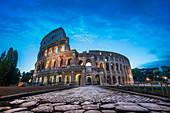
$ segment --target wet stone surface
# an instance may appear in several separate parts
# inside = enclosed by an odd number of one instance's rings
[[[137,95],[134,95],[126,93],[104,89],[97,87],[77,87],[79,88],[67,89],[69,90],[58,91],[42,94],[32,96],[24,97],[23,98],[14,100],[9,102],[9,104],[5,106],[0,106],[0,112],[5,113],[15,112],[16,113],[35,113],[44,112],[65,113],[143,113],[166,113],[170,112],[170,103],[167,103],[157,99],[149,98]]]

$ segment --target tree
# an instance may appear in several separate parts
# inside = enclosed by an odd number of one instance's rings
[[[19,69],[15,68],[17,67],[18,55],[17,51],[15,49],[14,51],[12,47],[11,47],[8,52],[6,56],[5,54],[5,50],[1,55],[0,60],[0,85],[9,85],[13,83],[16,83],[16,81],[14,81],[16,76]]]
[[[137,68],[133,69],[132,68],[132,72],[133,76],[135,82],[136,81],[142,82],[143,80],[142,74],[141,73],[139,69]]]

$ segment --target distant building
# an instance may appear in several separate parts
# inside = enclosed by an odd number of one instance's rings
[[[63,28],[58,28],[49,33],[42,39],[39,53],[38,54],[38,59],[35,65],[35,71],[33,77],[33,83],[38,84],[63,84],[82,85],[82,86],[86,85],[90,85],[98,84],[96,85],[109,84],[132,84],[133,82],[133,77],[131,71],[131,67],[128,58],[120,54],[113,52],[104,51],[96,50],[91,50],[87,52],[78,53],[75,49],[71,50],[70,47],[69,42],[69,38],[67,37]]]

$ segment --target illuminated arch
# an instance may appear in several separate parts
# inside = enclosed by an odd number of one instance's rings
[[[65,84],[71,84],[71,75],[65,75]]]
[[[56,62],[56,60],[54,58],[51,63],[51,68],[55,68]]]
[[[70,57],[69,56],[66,60],[66,64],[67,66],[71,66],[72,62],[72,58]]]
[[[48,62],[47,60],[45,69],[48,69],[49,67],[49,60]]]
[[[47,50],[45,50],[44,55],[45,56],[47,56]]]
[[[58,53],[58,46],[55,46],[54,49],[54,53]]]
[[[64,51],[65,49],[65,45],[63,43],[60,47],[60,51]]]
[[[96,67],[99,67],[97,60],[95,63],[96,63]]]
[[[92,66],[92,61],[89,59],[87,59],[86,62],[86,66]]]
[[[52,52],[52,48],[49,48],[49,50],[48,54],[51,54]]]
[[[62,67],[63,65],[63,59],[61,58],[58,64],[58,67]]]
[[[86,77],[86,81],[88,85],[91,85],[92,83],[92,76],[91,75],[87,75]]]
[[[81,74],[76,74],[75,80],[76,84],[77,85],[81,85]]]
[[[79,60],[79,65],[82,66],[83,66],[83,61],[81,60]]]
[[[100,67],[104,69],[104,64],[101,60]]]
[[[57,75],[56,78],[56,82],[57,84],[61,84],[62,80],[62,75]]]
[[[115,63],[111,62],[111,70],[114,71],[114,64]]]

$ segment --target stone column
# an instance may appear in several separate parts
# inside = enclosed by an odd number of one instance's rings
[[[54,84],[56,84],[56,75],[57,77],[56,73],[54,76],[53,83]]]
[[[115,74],[117,74],[116,63],[114,63],[114,68]]]
[[[60,52],[60,47],[61,45],[59,43],[58,48],[58,52]]]
[[[62,79],[61,84],[64,85],[65,83],[64,84],[65,80],[64,82],[65,78],[65,74],[66,73],[62,72]]]
[[[74,71],[71,71],[71,85],[75,85],[75,78]]]
[[[120,76],[120,82],[122,86],[123,83],[122,76]]]
[[[63,61],[63,66],[66,66],[66,56],[64,56]]]
[[[85,80],[86,82],[85,75],[85,70],[83,70],[81,74],[81,85],[84,86],[85,86]]]
[[[42,79],[40,84],[43,84],[44,78],[44,76],[42,76]]]
[[[73,53],[72,56],[72,66],[75,66],[76,64],[76,60],[75,53]]]
[[[115,76],[116,82],[116,84],[119,84],[118,77],[119,76]]]

